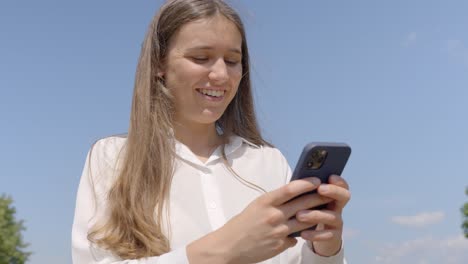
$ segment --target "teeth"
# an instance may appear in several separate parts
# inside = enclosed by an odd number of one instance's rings
[[[200,89],[200,92],[206,95],[212,96],[215,97],[222,97],[220,96],[224,95],[224,91],[214,90],[204,89]]]

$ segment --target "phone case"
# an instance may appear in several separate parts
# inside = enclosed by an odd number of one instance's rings
[[[330,175],[341,175],[343,171],[351,153],[351,149],[347,144],[343,143],[317,142],[313,142],[306,145],[303,150],[292,176],[291,181],[303,178],[312,177],[316,177],[320,179],[322,183],[328,183],[328,179]],[[301,231],[299,231],[288,235],[292,237],[299,237]],[[322,205],[312,209],[318,210],[326,208],[326,205]],[[323,153],[326,153],[325,157],[319,165],[320,158]],[[315,190],[311,192],[303,194],[303,195],[316,192]],[[317,227],[314,226],[309,229],[313,230]],[[320,165],[320,167],[316,166]]]

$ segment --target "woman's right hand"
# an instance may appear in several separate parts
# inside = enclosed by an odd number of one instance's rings
[[[287,236],[292,233],[316,225],[300,223],[293,217],[298,211],[307,209],[330,202],[332,200],[316,194],[310,194],[291,200],[299,195],[316,189],[320,184],[320,180],[312,177],[293,181],[277,189],[262,195],[253,201],[239,214],[234,217],[219,229],[194,242],[186,248],[190,263],[198,263],[198,260],[205,260],[199,263],[207,263],[211,256],[214,263],[257,263],[273,257],[290,247],[294,246],[297,242],[296,238]]]

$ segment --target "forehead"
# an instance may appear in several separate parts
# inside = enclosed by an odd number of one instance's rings
[[[201,19],[190,22],[182,26],[173,37],[170,42],[170,47],[180,50],[201,46],[215,48],[236,49],[241,50],[242,40],[241,34],[236,25],[225,17],[221,15],[214,15],[216,16]]]

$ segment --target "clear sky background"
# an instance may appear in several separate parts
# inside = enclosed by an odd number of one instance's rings
[[[242,15],[247,28],[257,109],[264,135],[284,153],[293,167],[304,144],[310,141],[344,141],[354,149],[343,175],[350,183],[353,197],[345,212],[345,253],[350,263],[402,263],[407,264],[468,263],[468,241],[462,237],[460,208],[468,199],[464,194],[468,181],[468,30],[468,1],[403,0],[383,1],[360,0],[348,1],[261,1],[233,0],[234,5]],[[87,151],[92,143],[99,138],[127,131],[135,68],[141,45],[148,23],[161,1],[86,0],[76,1],[42,0],[2,0],[0,4],[0,192],[13,196],[18,218],[25,220],[24,238],[33,252],[30,263],[71,263],[70,236],[76,191]]]

